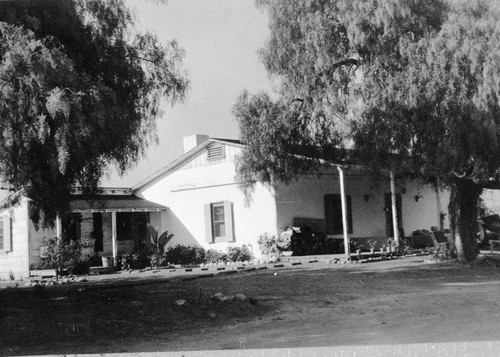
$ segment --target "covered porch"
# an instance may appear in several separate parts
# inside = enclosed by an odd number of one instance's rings
[[[107,257],[112,258],[112,264],[116,265],[118,257],[125,253],[133,253],[139,250],[143,241],[148,240],[148,225],[163,228],[163,214],[167,209],[167,207],[130,194],[105,194],[93,197],[81,195],[75,195],[70,204],[70,211],[57,220],[57,236],[65,240],[88,239],[94,242],[93,248],[87,248],[83,253],[87,258],[100,257]]]
[[[358,255],[360,251],[370,254],[373,249],[379,252],[383,249],[395,251],[401,244],[401,239],[410,236],[415,230],[443,231],[445,223],[441,201],[446,200],[443,191],[429,184],[402,177],[396,178],[392,171],[383,172],[384,176],[374,183],[364,168],[354,165],[344,166],[338,165],[315,176],[310,175],[302,177],[296,182],[288,186],[280,186],[277,191],[278,231],[284,231],[291,227],[307,227],[314,233],[319,233],[312,246],[319,246],[318,251],[332,251],[339,254],[343,253],[347,259],[352,255]],[[335,249],[327,248],[335,245]],[[304,253],[310,253],[306,248]],[[325,242],[320,239],[323,235]]]

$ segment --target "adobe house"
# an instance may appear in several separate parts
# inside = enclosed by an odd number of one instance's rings
[[[131,189],[136,195],[168,207],[165,217],[166,226],[178,238],[193,240],[207,249],[225,250],[229,246],[248,245],[256,256],[260,255],[257,241],[260,235],[266,232],[278,235],[290,226],[307,225],[334,238],[342,239],[348,255],[349,239],[390,238],[398,239],[399,227],[410,234],[416,229],[444,229],[448,226],[445,211],[450,194],[410,179],[396,181],[389,171],[385,179],[374,185],[371,177],[364,168],[358,165],[333,165],[318,175],[304,175],[296,182],[289,185],[281,185],[275,190],[258,183],[255,188],[250,205],[246,205],[244,195],[238,187],[235,162],[244,145],[237,140],[216,139],[201,134],[184,138],[184,155]]]
[[[168,231],[174,235],[168,246],[179,244],[201,246],[205,248],[225,251],[227,247],[247,245],[257,259],[261,256],[257,241],[262,233],[269,233],[277,236],[289,227],[306,225],[333,238],[342,240],[345,253],[349,255],[349,240],[377,240],[398,239],[399,227],[409,234],[417,229],[448,228],[445,210],[450,194],[410,179],[396,180],[389,171],[386,178],[375,185],[367,172],[359,165],[333,165],[318,175],[304,175],[296,182],[289,185],[280,185],[274,190],[259,183],[255,187],[251,203],[247,204],[236,179],[236,159],[244,146],[238,140],[216,139],[201,134],[184,138],[184,154],[162,169],[131,188],[104,189],[100,197],[74,196],[70,210],[52,230],[41,229],[37,231],[28,217],[29,199],[18,192],[0,202],[0,278],[7,279],[11,270],[16,278],[29,276],[30,267],[37,266],[43,258],[40,246],[44,238],[58,237],[75,238],[94,238],[96,243],[92,255],[117,257],[126,252],[133,252],[140,241],[146,237],[146,226],[149,222],[161,232]]]

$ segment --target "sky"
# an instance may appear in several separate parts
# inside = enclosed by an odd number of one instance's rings
[[[152,145],[144,158],[121,178],[115,173],[104,179],[102,185],[106,187],[131,187],[168,164],[183,154],[183,137],[194,134],[204,134],[214,137],[234,139],[239,138],[238,125],[231,112],[233,103],[245,88],[253,94],[263,90],[272,91],[271,83],[257,52],[259,48],[263,47],[269,35],[267,23],[267,15],[255,6],[255,0],[170,0],[165,2],[149,0],[128,0],[128,4],[135,13],[137,30],[155,33],[162,40],[176,39],[185,51],[184,66],[188,73],[191,83],[186,102],[166,107],[164,116],[158,120],[158,145]]]

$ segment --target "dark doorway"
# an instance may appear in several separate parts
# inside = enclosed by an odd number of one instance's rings
[[[326,223],[326,233],[332,235],[336,235],[343,234],[342,208],[341,201],[341,194],[328,194],[324,196],[325,217]],[[348,229],[348,233],[352,235],[353,229],[351,196],[346,196],[347,215]]]
[[[103,250],[103,231],[102,224],[103,220],[102,217],[102,213],[98,212],[99,213],[93,213],[93,230],[92,237],[94,240],[94,251],[97,252],[102,252]]]
[[[61,223],[63,241],[67,243],[71,241],[75,241],[81,238],[81,227],[82,217],[80,213],[70,213],[63,216]]]

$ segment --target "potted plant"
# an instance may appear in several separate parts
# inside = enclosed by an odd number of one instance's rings
[[[370,251],[371,255],[374,255],[375,249],[375,247],[377,243],[377,241],[371,240],[372,239],[368,240],[368,244],[370,245]]]
[[[353,241],[352,244],[354,247],[354,251],[355,249],[357,256],[358,254],[358,258],[361,254],[361,247],[357,242]]]

